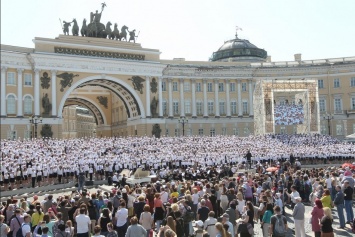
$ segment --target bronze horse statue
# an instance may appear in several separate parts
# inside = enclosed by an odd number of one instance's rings
[[[111,28],[112,23],[109,21],[106,25],[105,32],[107,33],[108,39],[112,39],[113,40],[115,36],[114,35]]]
[[[73,36],[78,36],[79,34],[79,27],[75,18],[74,18],[72,22],[74,23],[72,24],[74,24],[72,28],[72,32]]]
[[[81,30],[81,35],[83,36],[87,36],[87,30],[86,19],[84,18]]]
[[[120,35],[119,40],[122,41],[124,39],[127,43],[127,31],[128,27],[125,25],[123,26],[122,26]]]
[[[112,32],[114,36],[115,41],[116,40],[120,40],[120,33],[119,32],[117,23],[115,23],[113,32]]]

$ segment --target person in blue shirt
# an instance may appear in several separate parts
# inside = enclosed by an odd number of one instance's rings
[[[263,232],[263,236],[269,236],[269,232],[271,224],[271,217],[273,214],[273,207],[271,203],[268,203],[266,207],[266,210],[263,216],[261,224],[262,226]]]

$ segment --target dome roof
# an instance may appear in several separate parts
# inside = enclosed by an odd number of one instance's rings
[[[235,39],[229,40],[224,43],[218,50],[219,51],[214,52],[211,58],[211,61],[264,61],[267,57],[267,52],[263,49],[258,48],[247,40],[236,37]]]

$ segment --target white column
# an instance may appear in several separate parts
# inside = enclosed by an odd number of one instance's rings
[[[34,72],[35,72],[34,87],[34,115],[39,116],[40,116],[40,79],[39,77],[40,69],[35,69]]]
[[[253,108],[253,86],[251,78],[249,81],[249,116],[253,116],[254,115],[253,111],[254,113]]]
[[[196,108],[196,80],[194,79],[190,80],[192,81],[192,86],[191,88],[192,92],[191,90],[192,96],[192,117],[195,118],[197,117]]]
[[[238,80],[238,116],[242,117],[243,116],[242,109],[242,104],[241,89],[241,82],[242,81]]]
[[[215,96],[215,117],[220,117],[219,104],[219,97],[218,99],[219,94],[218,96],[219,88],[218,79],[215,79],[214,81],[215,87],[214,85],[215,89],[215,94],[214,92]]]
[[[231,117],[231,112],[230,97],[230,80],[228,79],[226,79],[226,102],[227,106],[226,104],[227,108],[226,113],[227,117]]]
[[[173,94],[172,89],[172,79],[169,78],[168,81],[169,97],[169,117],[172,118],[173,116],[173,101],[172,92]]]
[[[7,113],[6,112],[6,77],[7,67],[1,67],[1,117],[6,117]]]
[[[17,71],[18,76],[17,91],[17,117],[23,117],[23,97],[22,93],[23,95],[22,89],[23,91],[23,73],[24,69],[20,68],[18,68]]]
[[[51,73],[51,88],[52,104],[52,117],[57,117],[57,110],[56,101],[57,103],[56,98],[57,100],[56,93],[56,72],[57,72],[56,70],[52,70]]]
[[[207,98],[207,80],[205,79],[203,79],[203,91],[204,107],[204,113],[203,111],[204,117],[208,117],[208,106],[207,101],[208,103]]]
[[[150,104],[151,103],[150,100],[150,77],[148,76],[146,76],[146,81],[145,85],[146,93],[146,118],[150,118],[151,117]]]
[[[180,78],[179,80],[180,86],[180,117],[185,117],[185,110],[184,95],[184,79]]]
[[[163,104],[162,89],[162,77],[158,77],[158,101],[159,117],[162,118],[163,116]]]

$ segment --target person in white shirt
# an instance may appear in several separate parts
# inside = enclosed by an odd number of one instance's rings
[[[287,191],[285,193],[290,197],[292,202],[291,204],[291,208],[293,209],[296,203],[296,199],[294,198],[299,197],[300,197],[300,195],[298,191],[296,190],[296,186],[294,185],[291,186],[291,191],[292,191],[290,195]]]
[[[80,210],[80,214],[77,216],[75,218],[77,225],[77,237],[89,237],[89,231],[91,222],[89,216],[85,215],[86,210],[84,209],[86,208],[81,208]]]
[[[22,225],[21,224],[22,231],[22,235],[25,237],[30,237],[32,236],[31,231],[31,225],[30,227],[31,221],[31,216],[26,214],[24,217],[24,221]]]
[[[116,219],[116,224],[118,236],[125,236],[128,226],[127,227],[128,209],[126,208],[126,204],[123,200],[120,204],[120,207],[116,213],[115,217]]]
[[[165,191],[165,188],[161,188],[161,195],[160,193],[162,203],[167,203],[168,201],[169,194]]]
[[[215,226],[216,222],[217,224],[217,220],[218,219],[214,218],[215,214],[213,211],[210,211],[208,215],[208,217],[204,223],[204,229],[208,232],[209,236],[216,236],[217,234],[217,233]]]

